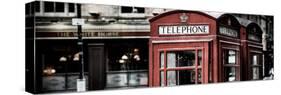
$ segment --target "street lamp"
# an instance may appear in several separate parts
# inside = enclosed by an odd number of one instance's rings
[[[82,31],[82,25],[83,25],[85,20],[81,18],[81,4],[77,4],[76,9],[77,7],[77,18],[72,19],[72,23],[73,25],[77,25],[77,30],[78,38],[77,36],[78,40],[77,43],[79,51],[80,51],[77,56],[79,56],[75,58],[74,56],[74,59],[79,61],[80,65],[79,79],[77,79],[77,90],[78,92],[85,91],[86,91],[86,81],[84,77],[84,66],[83,51],[83,46]]]

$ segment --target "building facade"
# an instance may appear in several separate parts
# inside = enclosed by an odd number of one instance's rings
[[[176,10],[155,8],[147,8],[135,6],[120,6],[89,4],[81,4],[81,7],[74,3],[43,1],[35,1],[26,4],[26,91],[34,93],[38,93],[64,91],[76,91],[77,87],[76,81],[79,77],[81,69],[81,60],[83,60],[84,74],[86,81],[86,90],[92,90],[115,89],[147,87],[170,86],[188,84],[199,84],[225,82],[251,80],[261,80],[266,76],[265,72],[273,67],[273,61],[270,65],[266,64],[264,60],[272,60],[265,57],[274,55],[268,54],[267,55],[264,43],[271,43],[264,39],[265,32],[273,37],[273,16],[262,16],[266,19],[270,19],[272,22],[260,22],[248,20],[242,17],[243,15],[213,12],[193,11]],[[79,14],[85,20],[82,26],[82,31],[83,47],[82,51],[77,45],[78,39],[77,26],[72,25],[72,19],[77,17]],[[268,28],[264,31],[263,25]],[[83,53],[83,59],[80,58]]]

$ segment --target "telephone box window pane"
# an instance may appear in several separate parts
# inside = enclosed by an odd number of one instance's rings
[[[187,66],[194,66],[195,60],[195,51],[180,51],[182,52],[178,52],[177,59],[178,63],[178,67]]]
[[[253,75],[253,79],[259,79],[259,67],[256,67],[252,68]]]
[[[64,3],[56,3],[56,12],[64,12]]]
[[[228,81],[235,81],[236,79],[236,71],[235,67],[225,67],[225,80]]]
[[[199,50],[198,53],[198,65],[201,65],[202,63],[202,50]]]
[[[258,60],[257,55],[254,55],[252,61],[253,66],[254,65],[258,65],[257,58]]]
[[[161,86],[165,86],[164,75],[164,71],[160,71],[160,84]]]
[[[160,54],[160,68],[164,68],[164,53],[162,51]]]
[[[168,86],[172,86],[177,85],[177,80],[176,79],[177,75],[176,77],[176,71],[168,71],[167,74],[167,84]]]
[[[177,51],[173,52],[168,52],[167,55],[167,64],[168,68],[180,67],[189,66],[194,66],[195,60],[195,51]]]
[[[167,66],[170,68],[176,67],[176,54],[173,52],[169,52],[171,53],[167,53]]]
[[[70,3],[69,2],[68,7],[69,12],[75,12],[75,7],[74,3]]]
[[[200,69],[198,69],[198,84],[201,84],[202,82],[202,72],[201,74],[202,70]]]
[[[228,53],[228,64],[236,64],[236,52],[233,50],[229,50]]]
[[[168,71],[167,74],[167,85],[169,86],[180,85],[191,84],[195,84],[195,72],[192,70],[180,70],[176,71]]]
[[[44,12],[54,12],[54,2],[44,2]]]

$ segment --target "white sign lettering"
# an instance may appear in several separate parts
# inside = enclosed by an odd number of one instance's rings
[[[219,28],[219,33],[223,35],[234,37],[238,37],[238,31],[233,29],[221,26]]]
[[[84,25],[85,21],[85,19],[77,18],[73,18],[72,21],[72,25]]]
[[[209,32],[209,26],[207,25],[186,25],[182,26],[159,26],[158,29],[159,35],[177,35],[192,34],[208,34]]]

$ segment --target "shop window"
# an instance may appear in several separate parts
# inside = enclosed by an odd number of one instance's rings
[[[145,8],[139,7],[132,7],[122,6],[121,9],[121,13],[145,13]]]
[[[107,72],[106,88],[123,87],[138,87],[147,86],[148,84],[148,51],[146,45],[141,45],[143,46],[132,44],[129,45],[125,44],[111,44],[113,45],[108,45],[108,55]]]
[[[68,3],[68,8],[69,12],[75,12],[75,4],[73,3]]]
[[[52,46],[46,46],[46,48],[41,50],[46,50],[41,54],[40,58],[42,65],[42,85],[43,91],[54,91],[71,90],[75,90],[76,88],[76,81],[79,77],[80,65],[79,60],[79,53],[76,48],[72,48],[73,46],[66,47],[64,46],[62,47],[54,45],[50,45]],[[87,74],[88,70],[86,67],[84,70],[86,81],[87,79]],[[84,63],[85,67],[87,64],[88,63]]]
[[[239,66],[237,59],[238,61],[237,57],[238,59],[238,54],[236,53],[239,53],[235,50],[224,50],[224,55],[223,53],[224,61],[223,59],[224,65],[224,81],[235,81],[239,80],[239,78],[240,74],[238,73],[239,71],[240,64]]]
[[[202,50],[185,50],[183,51],[164,51],[160,52],[160,85],[163,86],[186,85],[184,84],[200,84],[202,80],[201,79],[201,74],[202,54]],[[196,56],[197,54],[197,58]]]
[[[261,79],[261,73],[262,75],[261,69],[262,71],[261,59],[260,55],[256,54],[252,54],[251,57],[251,65],[252,79],[255,80]]]

